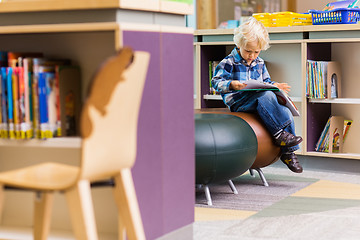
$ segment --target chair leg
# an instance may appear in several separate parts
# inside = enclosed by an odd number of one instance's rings
[[[145,235],[142,222],[139,208],[135,190],[132,175],[130,169],[123,169],[114,179],[115,183],[115,187],[113,188],[115,200],[118,207],[119,213],[119,226],[124,226],[121,224],[125,224],[126,229],[126,233],[129,240],[145,240]],[[123,231],[119,228],[119,234],[120,240]]]
[[[51,222],[51,217],[53,201],[53,192],[36,192],[35,200],[34,205],[34,226],[33,230],[34,238],[36,240],[46,240],[48,236],[50,230]]]
[[[260,168],[255,168],[255,169],[258,173],[262,181],[264,186],[268,187],[269,185],[265,177],[265,176]]]
[[[3,211],[4,201],[4,185],[0,184],[0,226],[2,222]]]
[[[233,180],[228,180],[228,183],[230,187],[234,194],[238,194],[238,192],[235,186],[232,181]]]
[[[120,218],[120,214],[119,212],[118,222],[118,226],[119,230],[118,237],[119,240],[126,240],[126,231],[125,222],[124,224],[125,219],[121,217]]]
[[[207,204],[210,206],[212,206],[212,201],[210,191],[208,185],[205,185],[204,187],[205,195],[207,200]]]
[[[95,219],[92,200],[91,191],[89,182],[85,180],[80,180],[76,186],[70,189],[65,192],[66,197],[69,208],[71,220],[75,235],[77,240],[97,240],[98,238]]]

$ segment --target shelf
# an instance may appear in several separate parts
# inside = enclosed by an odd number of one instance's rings
[[[222,100],[222,99],[221,95],[213,95],[207,94],[203,96],[203,99],[208,100]]]
[[[78,0],[74,1],[70,0],[44,0],[35,2],[26,0],[4,0],[0,2],[0,12],[12,13],[13,12],[34,12],[53,11],[76,10],[103,9],[132,9],[148,11],[171,13],[185,15],[189,14],[193,14],[193,5],[191,4],[176,2],[165,0],[147,0],[145,1],[139,0]]]
[[[53,138],[44,140],[36,139],[23,140],[13,139],[0,139],[0,147],[39,147],[60,148],[68,148],[77,149],[81,147],[81,138],[79,137],[61,137],[59,138]]]
[[[356,132],[359,132],[359,125],[354,124],[347,138],[346,149],[347,153],[327,153],[311,151],[307,152],[304,148],[312,149],[317,136],[322,130],[328,116],[332,114],[345,116],[355,122],[359,119],[360,98],[353,86],[357,84],[356,76],[358,76],[360,71],[356,66],[357,60],[356,56],[360,55],[360,24],[349,24],[339,25],[311,26],[268,28],[270,38],[270,50],[262,52],[261,57],[267,62],[267,66],[272,78],[280,82],[288,82],[294,91],[290,92],[292,100],[301,112],[301,116],[295,119],[297,133],[301,134],[307,142],[298,154],[306,156],[360,160],[360,154],[357,147]],[[195,66],[198,71],[198,85],[199,91],[197,95],[201,108],[210,108],[217,107],[222,99],[220,95],[208,95],[208,66],[207,61],[215,59],[221,60],[234,44],[232,39],[234,29],[204,29],[195,31],[194,36],[197,61]],[[341,90],[343,94],[342,98],[330,99],[308,99],[304,96],[306,77],[306,63],[307,59],[334,61],[342,62],[345,75]],[[353,98],[344,98],[344,96],[350,96]]]
[[[63,32],[78,32],[101,31],[114,31],[119,29],[119,24],[111,22],[105,22],[101,23],[80,23],[58,24],[50,24],[28,25],[6,26],[0,26],[0,34],[15,34],[36,33],[40,33]]]
[[[338,98],[334,99],[309,99],[309,102],[312,103],[328,103],[345,104],[360,104],[360,98]]]
[[[215,95],[205,94],[207,95],[203,95],[203,99],[208,100],[222,100],[222,99],[221,95]],[[292,101],[296,103],[298,102],[299,103],[303,102],[302,101],[301,97],[291,97]]]
[[[321,152],[317,152],[313,151],[315,152],[306,152],[306,156],[326,157],[336,158],[349,159],[353,159],[360,160],[360,154],[356,153],[331,153]]]

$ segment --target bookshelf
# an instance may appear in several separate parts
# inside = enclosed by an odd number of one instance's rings
[[[272,80],[280,82],[287,82],[292,86],[290,96],[301,113],[301,117],[295,117],[295,121],[297,134],[301,134],[305,138],[298,153],[305,156],[325,157],[360,160],[360,150],[357,146],[356,133],[360,132],[360,94],[356,87],[358,83],[357,77],[360,73],[358,57],[360,53],[360,25],[356,24],[348,25],[328,25],[285,27],[268,28],[271,42],[271,47],[266,51],[262,51],[260,55],[267,63]],[[195,67],[195,90],[194,105],[196,109],[220,107],[225,107],[220,96],[209,95],[208,87],[209,75],[207,65],[208,60],[222,60],[233,48],[233,29],[218,29],[214,30],[197,30],[194,35]],[[341,98],[325,99],[309,99],[305,97],[306,75],[306,60],[325,61],[337,61],[341,63],[342,71]],[[343,153],[324,153],[315,151],[315,145],[330,115],[338,115],[354,121],[345,142]]]
[[[151,52],[151,59],[143,96],[139,119],[137,160],[132,170],[147,239],[154,239],[193,222],[194,216],[193,166],[194,152],[192,139],[194,130],[193,115],[193,64],[191,60],[193,56],[193,30],[185,27],[185,14],[192,14],[192,5],[175,1],[159,0],[142,1],[138,0],[79,0],[75,1],[65,0],[45,0],[39,1],[17,0],[0,1],[0,51],[41,52],[45,57],[58,58],[68,58],[81,69],[82,99],[85,100],[87,90],[92,76],[100,64],[124,45],[130,46],[135,50]],[[0,139],[0,172],[21,166],[46,161],[63,162],[71,164],[79,164],[81,141],[80,137],[64,137],[44,140],[18,140]],[[17,197],[33,197],[27,194],[9,191],[5,203],[2,221],[3,226],[28,227],[32,225],[32,206],[22,206],[18,209]],[[94,201],[102,202],[101,208],[95,210],[99,232],[117,234],[117,212],[115,204],[107,201],[112,193],[110,189],[94,190]],[[52,229],[71,229],[67,209],[60,207],[65,203],[62,195],[55,198],[56,209],[53,214]],[[21,211],[23,218],[13,219],[14,211]],[[177,86],[178,93],[172,92],[174,84]],[[183,169],[175,174],[172,169]],[[184,182],[183,175],[190,176]],[[167,184],[171,177],[171,185]],[[172,207],[175,202],[177,208]]]

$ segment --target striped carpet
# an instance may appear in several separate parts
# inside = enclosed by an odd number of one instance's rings
[[[202,191],[197,190],[196,197],[194,235],[194,239],[220,240],[245,239],[330,239],[340,239],[353,240],[360,239],[360,175],[354,175],[306,171],[301,174],[295,174],[285,169],[273,167],[268,167],[263,170],[270,187],[264,187],[257,174],[255,178],[246,173],[233,181],[239,193],[234,195],[227,184],[218,184],[210,186],[213,206],[207,206],[205,195]]]

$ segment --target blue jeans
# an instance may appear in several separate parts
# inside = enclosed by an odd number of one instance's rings
[[[292,114],[288,108],[278,103],[277,97],[274,92],[270,91],[260,91],[256,92],[252,91],[246,91],[242,92],[239,92],[238,98],[234,104],[229,108],[233,112],[245,112],[258,113],[258,114],[273,137],[277,133],[282,129],[294,135],[295,135],[295,127],[294,120]],[[295,151],[299,149],[299,145],[291,147],[282,147],[281,150],[282,153]]]

